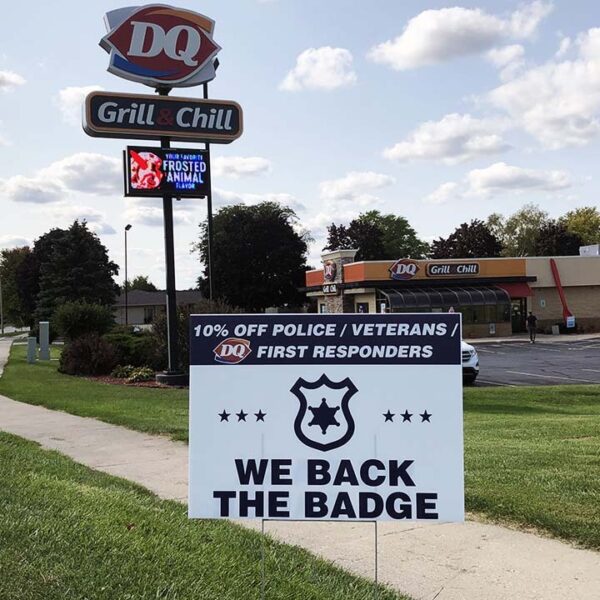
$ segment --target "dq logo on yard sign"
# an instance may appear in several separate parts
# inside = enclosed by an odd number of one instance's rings
[[[408,259],[400,259],[393,264],[389,269],[391,278],[395,280],[407,280],[411,279],[416,275],[420,268],[415,261]]]
[[[215,361],[224,364],[237,364],[243,361],[252,351],[249,340],[241,338],[227,338],[219,343],[213,350]]]
[[[214,21],[200,14],[185,10],[162,5],[150,5],[142,7],[129,7],[108,12],[104,18],[109,33],[99,43],[110,55],[109,72],[121,77],[151,86],[178,87],[197,85],[215,78],[215,70],[212,60],[221,49],[213,40]]]

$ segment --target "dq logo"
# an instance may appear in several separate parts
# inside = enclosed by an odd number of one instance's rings
[[[420,268],[415,261],[408,259],[400,259],[393,264],[389,269],[392,279],[397,280],[407,280],[411,279],[416,275]]]
[[[152,5],[140,8],[132,7],[114,10],[106,14],[105,19],[109,32],[99,43],[110,55],[109,71],[121,77],[150,85],[185,86],[195,85],[214,78],[214,67],[211,61],[221,48],[211,39],[215,22],[202,15],[189,11],[161,5]]]
[[[337,270],[337,266],[335,262],[331,261],[327,261],[324,265],[324,280],[328,282],[334,281],[336,276]]]
[[[215,361],[224,364],[237,364],[243,361],[252,351],[248,340],[241,338],[227,338],[218,344],[218,345],[213,351],[215,355]]]

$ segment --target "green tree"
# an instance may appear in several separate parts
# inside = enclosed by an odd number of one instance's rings
[[[431,257],[436,259],[443,258],[478,258],[495,257],[499,256],[502,249],[502,246],[497,237],[491,232],[489,227],[483,222],[479,220],[473,220],[469,223],[463,223],[451,234],[446,238],[440,238],[434,241],[431,248]]]
[[[263,202],[253,206],[239,205],[225,207],[218,211],[213,219],[213,289],[216,296],[232,306],[240,307],[253,312],[258,312],[270,306],[284,307],[304,303],[304,296],[298,291],[304,284],[308,235],[297,231],[298,220],[294,211],[275,202]],[[203,278],[199,280],[200,289],[208,296],[207,249],[207,222],[200,224],[200,239],[196,247],[205,266]]]
[[[404,257],[423,258],[429,251],[428,244],[419,239],[415,231],[404,217],[388,214],[381,214],[377,209],[360,214],[357,218],[352,220],[348,226],[331,224],[328,228],[328,238],[325,250],[358,249],[356,260],[377,260]]]
[[[532,203],[528,203],[509,217],[505,218],[495,213],[488,218],[487,225],[491,232],[497,236],[503,247],[502,256],[535,256],[535,246],[538,233],[541,228],[549,222],[548,213]]]
[[[54,230],[52,240],[43,240],[43,246],[48,242],[49,253],[41,260],[39,274],[39,288],[35,318],[39,320],[50,319],[56,307],[70,301],[78,301],[109,306],[114,304],[118,288],[113,279],[118,273],[118,266],[109,260],[107,250],[96,235],[89,230],[86,222],[75,221],[68,230]]]
[[[133,290],[152,291],[158,291],[158,288],[150,281],[148,276],[143,276],[139,275],[141,276],[136,276],[133,280],[129,282],[128,287],[129,291]],[[124,291],[124,285],[120,288]]]
[[[19,248],[9,249],[5,249],[0,252],[0,280],[2,287],[2,294],[4,317],[6,321],[19,326],[23,326],[29,323],[30,318],[21,300],[18,283],[18,275],[19,269],[31,252],[29,246],[24,246]]]
[[[550,221],[542,226],[538,232],[535,242],[534,250],[537,256],[567,256],[579,254],[579,248],[582,244],[581,238],[576,234],[568,230],[564,223],[554,221]]]
[[[581,239],[583,245],[600,244],[600,211],[595,207],[587,206],[578,208],[568,212],[559,219],[559,223],[565,225],[568,231],[578,235]]]

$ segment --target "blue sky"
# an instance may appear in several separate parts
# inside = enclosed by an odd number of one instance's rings
[[[600,28],[600,4],[585,0],[465,2],[374,0],[370,3],[305,0],[208,0],[202,3],[182,1],[176,5],[200,12],[216,20],[215,39],[222,47],[218,76],[209,88],[211,97],[239,101],[245,112],[245,134],[233,144],[212,146],[215,205],[275,199],[291,206],[315,239],[309,262],[316,266],[328,222],[345,222],[370,207],[405,216],[426,240],[449,233],[462,222],[497,212],[509,214],[527,202],[536,202],[554,217],[581,205],[599,206],[597,167],[600,133]],[[89,138],[80,127],[80,105],[86,91],[94,87],[117,92],[148,93],[150,89],[107,73],[108,55],[97,45],[104,33],[103,13],[124,4],[100,1],[89,3],[59,0],[53,3],[21,2],[4,6],[0,35],[0,248],[29,243],[53,226],[65,227],[75,218],[87,218],[117,263],[123,263],[123,227],[131,222],[129,265],[130,275],[147,274],[161,288],[164,284],[161,201],[123,199],[120,155],[127,141]],[[200,263],[189,251],[205,213],[204,200],[188,199],[176,204],[177,287],[191,286],[200,272]],[[183,89],[178,95],[200,95],[200,89]]]

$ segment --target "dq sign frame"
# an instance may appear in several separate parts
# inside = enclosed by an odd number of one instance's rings
[[[108,71],[120,77],[152,87],[183,87],[194,86],[215,79],[214,58],[221,48],[212,38],[215,22],[211,19],[198,13],[165,5],[155,4],[141,7],[127,7],[108,12],[105,16],[105,22],[108,32],[100,42],[100,46],[111,55]]]

